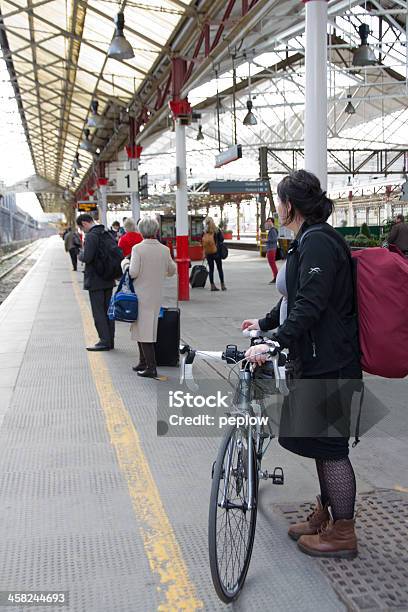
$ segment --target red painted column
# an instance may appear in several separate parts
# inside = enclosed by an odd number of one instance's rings
[[[183,301],[189,301],[189,265],[190,261],[188,251],[189,238],[188,233],[188,205],[186,159],[186,143],[185,126],[191,115],[191,108],[187,98],[181,98],[180,94],[186,74],[186,61],[180,58],[173,58],[172,63],[172,88],[173,98],[169,103],[175,122],[176,148],[176,162],[178,179],[176,193],[176,246],[177,252],[176,261],[178,269],[178,300]]]

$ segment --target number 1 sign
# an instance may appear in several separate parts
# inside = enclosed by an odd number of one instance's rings
[[[116,183],[114,191],[121,193],[129,193],[138,191],[138,170],[125,170],[123,171],[117,171],[116,176]]]

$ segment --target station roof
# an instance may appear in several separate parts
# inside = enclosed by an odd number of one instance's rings
[[[196,125],[188,130],[189,166],[211,169],[218,142],[215,113],[215,96],[217,85],[226,111],[220,124],[220,140],[223,148],[233,142],[232,85],[231,59],[234,54],[237,68],[237,137],[251,153],[247,168],[251,175],[256,171],[257,148],[261,144],[300,147],[303,131],[304,56],[304,5],[298,0],[152,0],[146,2],[99,0],[2,0],[0,17],[0,41],[36,174],[55,186],[55,194],[41,196],[45,208],[60,210],[60,190],[70,186],[74,160],[90,114],[91,100],[99,101],[98,113],[104,117],[104,127],[91,132],[91,139],[102,161],[114,159],[127,140],[129,116],[142,117],[145,128],[140,137],[146,153],[146,167],[154,173],[158,156],[165,151],[169,160],[159,164],[163,172],[174,166],[172,155],[174,144],[168,125],[169,76],[172,56],[177,53],[188,60],[191,71],[184,88],[195,108],[201,112],[205,144],[196,142]],[[376,0],[360,2],[353,0],[329,0],[329,109],[330,137],[337,146],[366,143],[403,146],[402,130],[407,120],[406,28],[407,6],[404,0]],[[357,26],[364,20],[371,28],[370,42],[380,55],[380,66],[357,73],[351,72],[352,47],[358,46]],[[109,59],[107,53],[114,31],[114,18],[119,9],[125,12],[125,36],[134,48],[135,58],[123,61]],[[241,125],[249,92],[253,98],[259,124],[252,129]],[[80,151],[81,168],[74,187],[79,185],[95,160],[89,153]],[[348,94],[354,98],[356,114],[346,117],[338,105],[346,100]],[[249,62],[252,70],[252,84],[248,82]],[[204,28],[208,25],[208,42]]]

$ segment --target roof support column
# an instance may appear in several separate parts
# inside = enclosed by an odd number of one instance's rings
[[[176,152],[177,181],[176,198],[176,241],[177,255],[176,259],[178,270],[178,300],[189,301],[189,281],[188,230],[188,203],[186,161],[186,139],[185,126],[189,123],[191,115],[191,108],[187,98],[181,98],[181,89],[184,83],[187,69],[186,61],[180,58],[172,58],[172,86],[173,98],[170,102],[170,106],[175,122]]]
[[[351,189],[349,192],[348,199],[349,203],[348,204],[348,210],[347,219],[348,217],[347,225],[350,227],[354,227],[354,217],[353,196],[353,192]]]
[[[315,174],[319,179],[324,190],[327,186],[327,13],[327,0],[303,0],[306,8],[306,29],[305,62],[306,71],[304,145],[305,153],[305,169]]]
[[[139,185],[139,162],[143,148],[142,146],[136,144],[136,137],[139,132],[139,126],[134,117],[130,117],[129,130],[129,143],[125,148],[129,162],[129,170],[136,171],[137,181],[137,185]],[[131,193],[130,197],[131,205],[132,217],[135,223],[139,221],[141,213],[139,187],[137,187],[137,191]]]
[[[387,187],[386,185],[386,190],[385,211],[385,219],[388,220],[392,218],[393,214],[392,206],[390,198],[392,189],[392,186],[388,185]]]
[[[98,202],[100,214],[100,220],[107,230],[107,189],[108,179],[100,176],[97,180],[98,190]]]

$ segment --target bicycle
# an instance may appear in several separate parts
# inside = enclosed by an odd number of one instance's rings
[[[193,375],[193,364],[197,355],[205,358],[225,361],[229,364],[240,366],[233,411],[230,415],[255,418],[245,419],[243,425],[230,425],[224,436],[211,472],[212,482],[209,513],[208,532],[209,559],[213,584],[219,598],[225,603],[230,603],[237,599],[244,585],[251,558],[255,534],[258,502],[258,489],[260,480],[272,480],[273,484],[284,485],[284,475],[282,467],[275,467],[273,474],[261,469],[262,459],[274,435],[261,398],[257,397],[255,382],[261,369],[245,360],[245,351],[239,351],[236,345],[228,345],[223,352],[196,351],[187,345],[181,348],[181,382],[186,382],[190,388],[196,388]],[[289,390],[286,381],[286,354],[279,349],[277,343],[272,343],[268,351],[269,355],[269,376],[272,372],[277,392],[288,396]],[[248,331],[243,333],[251,338],[251,346],[263,343],[269,336],[268,332]]]

